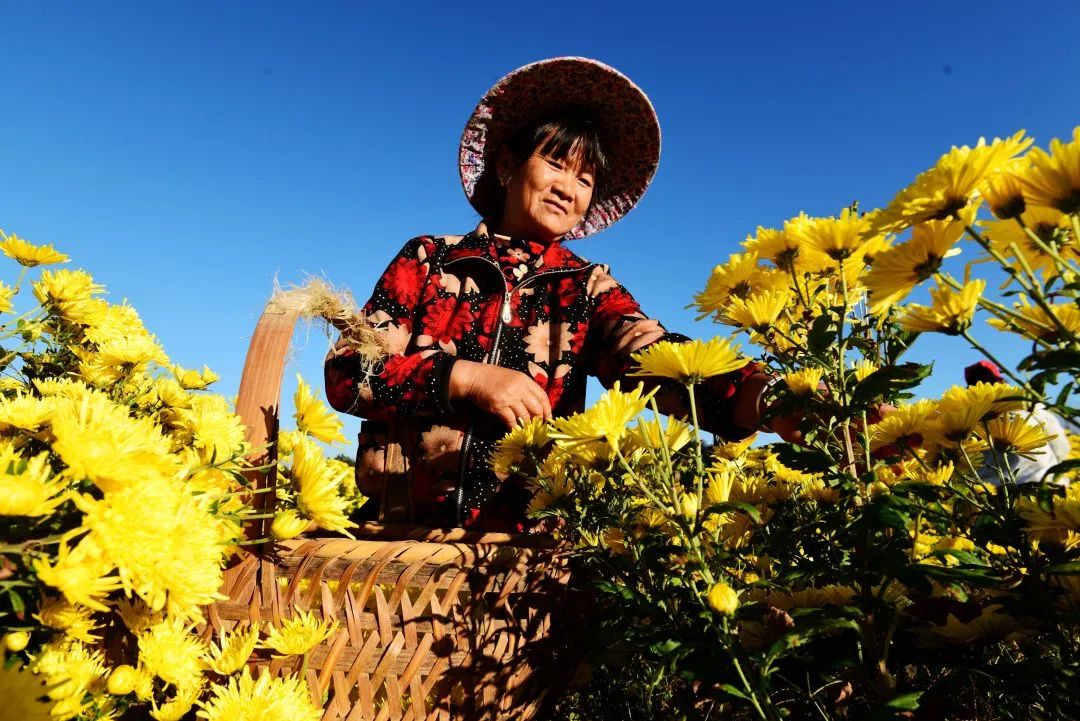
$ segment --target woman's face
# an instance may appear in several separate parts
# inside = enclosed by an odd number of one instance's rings
[[[581,167],[580,153],[562,161],[538,152],[533,153],[521,167],[507,171],[504,177],[508,177],[502,220],[499,229],[501,233],[546,243],[560,239],[580,222],[589,207],[593,195],[594,175],[587,169]]]

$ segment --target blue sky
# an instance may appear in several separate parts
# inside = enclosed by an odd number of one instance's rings
[[[470,4],[412,2],[391,4],[328,2],[53,3],[9,0],[0,4],[2,116],[0,123],[0,227],[35,242],[55,244],[107,286],[113,299],[132,302],[175,360],[189,366],[208,364],[223,377],[218,389],[230,395],[237,389],[248,337],[276,278],[290,283],[316,272],[353,289],[361,303],[392,254],[412,235],[467,232],[478,220],[460,190],[456,167],[457,140],[471,109],[490,84],[515,67],[545,57],[570,54],[596,57],[624,71],[651,96],[664,132],[663,158],[653,186],[633,213],[610,230],[574,244],[574,251],[607,264],[648,311],[674,330],[705,338],[724,332],[684,308],[709,274],[756,225],[776,225],[800,211],[830,215],[857,198],[867,208],[881,205],[950,146],[1026,128],[1041,144],[1068,135],[1080,119],[1080,99],[1070,82],[1080,64],[1080,46],[1059,30],[1080,22],[1080,4],[981,2],[689,4],[680,3]],[[921,338],[912,357],[938,363],[926,391],[936,394],[955,381],[972,356],[961,339]],[[327,340],[315,331],[298,348],[293,368],[318,383]],[[982,328],[980,335],[1004,357],[1017,358],[1021,344]]]

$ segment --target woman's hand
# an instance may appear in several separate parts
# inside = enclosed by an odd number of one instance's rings
[[[496,416],[512,429],[521,423],[537,417],[549,420],[553,417],[549,399],[545,391],[531,378],[520,371],[459,359],[454,363],[449,380],[449,393],[451,400],[465,399],[479,409]]]

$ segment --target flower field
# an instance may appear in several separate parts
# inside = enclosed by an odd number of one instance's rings
[[[526,475],[535,489],[530,514],[562,520],[556,533],[576,551],[576,580],[593,598],[584,668],[607,680],[572,693],[553,711],[565,718],[642,717],[701,719],[901,718],[1056,719],[1080,717],[1080,482],[1080,440],[1074,436],[1080,345],[1080,127],[1071,140],[1040,149],[1022,134],[952,149],[880,210],[843,209],[833,217],[795,216],[778,228],[758,228],[726,262],[716,266],[693,306],[726,329],[722,338],[685,344],[658,343],[637,353],[631,374],[585,412],[545,424],[535,420],[507,434],[491,460],[498,473]],[[251,521],[260,520],[249,479],[263,449],[251,448],[228,400],[212,392],[213,372],[176,367],[130,305],[108,303],[89,273],[55,267],[69,260],[59,250],[5,234],[0,244],[13,278],[0,285],[0,621],[6,663],[36,674],[54,719],[317,719],[323,717],[302,679],[310,651],[335,633],[336,625],[300,611],[281,623],[250,624],[219,638],[205,633],[206,606],[219,598],[223,571],[246,543]],[[295,395],[296,429],[280,434],[272,536],[283,540],[316,528],[347,533],[361,503],[349,465],[328,457],[322,444],[342,444],[341,424],[301,378]],[[701,445],[696,411],[712,379],[755,362],[776,377],[759,405],[786,440],[758,445],[753,437]],[[1001,365],[1005,382],[958,386],[933,399],[919,396],[931,368],[903,359],[922,334],[955,335],[983,355],[989,334],[1008,333],[1028,350],[1017,368]],[[662,419],[650,413],[660,393],[686,394],[691,417]],[[248,662],[271,657],[296,660],[297,676],[252,676]],[[752,360],[733,341],[741,333],[760,351]],[[927,305],[909,300],[926,290]]]

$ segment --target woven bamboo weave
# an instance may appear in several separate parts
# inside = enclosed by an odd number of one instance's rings
[[[322,537],[255,546],[226,571],[222,600],[208,609],[207,637],[255,623],[275,624],[302,610],[339,623],[335,632],[306,657],[274,657],[259,650],[249,663],[260,673],[303,675],[326,721],[473,720],[532,719],[546,696],[574,668],[558,618],[566,612],[568,570],[564,558],[549,538],[375,524],[365,524],[355,534],[358,538]],[[276,441],[282,373],[297,315],[265,311],[249,346],[237,406],[254,448]],[[273,487],[273,446],[254,459],[272,470],[252,473],[250,479],[257,488]],[[262,511],[273,510],[273,492],[256,495]],[[265,537],[269,525],[264,522],[247,529],[250,538]]]

